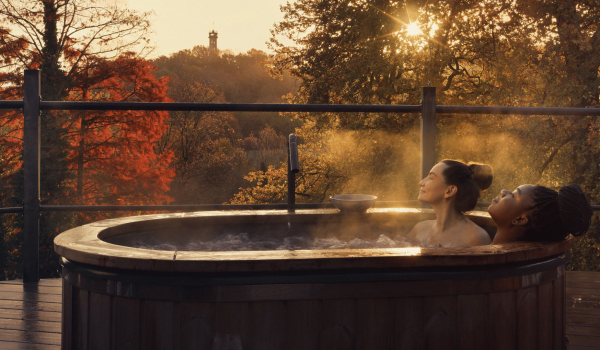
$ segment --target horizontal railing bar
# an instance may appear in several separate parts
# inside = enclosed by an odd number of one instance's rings
[[[23,207],[7,207],[3,208],[0,208],[0,214],[7,213],[23,213]]]
[[[218,104],[212,103],[162,102],[92,102],[70,101],[40,101],[40,108],[48,110],[153,110],[176,111],[236,111],[259,112],[362,112],[417,113],[422,111],[422,105],[338,105],[316,104],[236,104],[222,103]],[[447,106],[441,105],[436,107],[436,113],[443,114],[503,114],[526,115],[570,115],[579,116],[600,115],[600,108],[574,108],[552,107],[526,107],[478,106]],[[1,100],[0,109],[21,109],[23,105],[23,100]]]
[[[201,211],[224,210],[258,210],[279,209],[283,209],[287,207],[286,204],[266,204],[244,205],[212,205],[207,205],[91,205],[87,206],[73,205],[44,205],[40,206],[40,211],[69,211],[74,212],[83,211],[81,212],[90,211],[106,212],[109,211]]]
[[[287,204],[281,203],[276,203],[272,204],[255,204],[233,205],[214,204],[192,205],[91,205],[87,206],[75,205],[44,205],[40,206],[40,211],[200,211],[223,210],[260,210],[283,209],[287,209]],[[415,207],[421,202],[414,200],[412,201],[376,201],[374,207],[379,208],[410,207]],[[307,209],[334,208],[333,203],[296,203],[296,209]],[[0,208],[0,213],[22,212],[23,208],[17,207],[15,208]],[[488,207],[492,202],[478,202],[477,207]],[[600,205],[591,205],[592,209],[596,211],[600,211]]]
[[[175,111],[223,111],[270,112],[379,112],[402,113],[420,113],[423,107],[419,105],[339,105],[317,104],[239,104],[219,103],[147,102],[89,102],[59,101],[40,101],[40,108],[47,110],[152,110]]]
[[[0,109],[22,109],[24,104],[22,100],[1,100],[0,103]]]
[[[192,205],[91,205],[87,206],[75,205],[44,205],[40,206],[40,211],[199,211],[222,210],[259,210],[282,209],[287,209],[287,204],[281,203],[275,203],[271,204],[255,204],[233,205],[212,204]],[[383,201],[376,202],[375,206],[384,208],[389,207],[396,207],[400,205],[415,205],[419,203],[418,201]],[[296,209],[307,209],[334,208],[333,204],[329,202],[327,203],[296,203]]]
[[[600,115],[600,108],[573,108],[551,107],[502,107],[460,106],[441,106],[436,106],[436,113],[445,114],[503,114],[526,115],[566,115],[581,116]]]
[[[43,205],[39,207],[41,211],[55,212],[59,211],[66,212],[77,212],[96,211],[100,212],[117,211],[201,211],[224,210],[282,210],[287,209],[287,204],[276,203],[276,204],[226,205],[125,205],[92,205],[88,206],[74,205]],[[375,203],[375,207],[380,208],[409,207],[417,207],[420,201],[380,201]],[[296,203],[296,209],[309,209],[334,208],[333,203]],[[0,208],[0,214],[15,213],[23,213],[23,207],[8,207],[4,208]],[[477,207],[488,207],[492,202],[478,202]],[[600,211],[600,205],[591,205],[593,211]]]

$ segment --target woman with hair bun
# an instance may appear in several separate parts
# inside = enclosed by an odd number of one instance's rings
[[[586,233],[590,226],[592,211],[588,198],[578,185],[568,185],[560,188],[558,192],[540,185],[521,185],[514,191],[502,190],[500,195],[494,199],[488,209],[489,214],[495,222],[498,228],[492,244],[502,244],[520,240],[529,241],[554,241],[564,239],[570,234],[580,236]]]
[[[487,232],[467,218],[464,213],[473,210],[477,204],[481,191],[490,187],[493,179],[492,169],[489,165],[474,163],[466,163],[454,160],[443,160],[432,168],[427,177],[419,182],[420,190],[418,200],[431,205],[436,216],[436,220],[423,221],[415,225],[408,237],[415,239],[420,245],[440,245],[445,247],[460,246],[473,246],[490,244],[491,240]]]

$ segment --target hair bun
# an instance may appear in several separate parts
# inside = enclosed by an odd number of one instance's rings
[[[567,231],[575,236],[580,236],[586,233],[591,223],[591,219],[593,212],[588,198],[581,188],[577,185],[572,184],[560,188],[558,192],[557,201],[560,218],[564,227]]]
[[[493,170],[490,165],[478,163],[470,162],[468,165],[473,173],[473,178],[477,185],[481,191],[488,189],[491,185],[493,180]]]

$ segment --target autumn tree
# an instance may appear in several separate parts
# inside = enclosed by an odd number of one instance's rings
[[[22,95],[23,69],[42,69],[42,99],[47,100],[105,101],[166,101],[166,79],[158,80],[152,74],[153,67],[143,58],[150,49],[146,36],[150,31],[149,13],[136,13],[116,4],[112,5],[102,0],[0,0],[0,53],[2,57],[2,98],[17,99]],[[41,193],[43,204],[66,204],[75,202],[87,204],[118,203],[156,203],[170,200],[165,194],[172,174],[166,167],[171,154],[158,155],[153,148],[153,143],[161,137],[168,114],[163,112],[87,112],[47,111],[42,113]],[[86,216],[70,214],[46,213],[41,218],[40,266],[42,276],[56,275],[57,263],[52,250],[52,240],[55,235],[81,221]],[[5,127],[2,148],[3,156],[12,167],[14,186],[5,190],[7,198],[17,199],[22,185],[20,173],[20,156],[10,156],[20,153],[21,141],[22,117],[21,113],[4,113],[2,122]]]
[[[195,46],[194,48],[177,52],[170,55],[157,58],[152,62],[158,67],[157,76],[168,76],[189,83],[201,83],[222,94],[225,102],[230,103],[286,103],[288,94],[295,92],[299,83],[285,71],[276,76],[270,74],[271,57],[262,51],[253,49],[245,53],[235,54],[227,51],[213,52],[202,46]],[[249,136],[251,132],[257,135],[268,123],[279,135],[287,135],[300,125],[299,121],[280,116],[275,113],[264,113],[234,112],[234,116],[238,121],[239,127],[237,131],[244,137]]]
[[[166,195],[174,171],[169,168],[172,152],[155,152],[156,143],[167,129],[168,113],[163,111],[142,112],[138,111],[77,111],[71,113],[66,136],[70,143],[67,161],[70,170],[75,176],[75,183],[69,183],[68,187],[73,188],[79,204],[159,204],[170,201],[170,197]],[[96,84],[73,90],[70,96],[72,100],[95,101],[145,101],[164,102],[169,100],[166,96],[167,87],[164,81],[157,80],[153,74],[154,67],[147,61],[128,54],[106,62],[104,69],[108,70],[119,69],[118,74],[108,78],[111,74],[106,72],[106,79]]]
[[[288,138],[283,135],[278,134],[275,130],[268,125],[266,125],[263,130],[260,131],[257,138],[252,131],[250,135],[243,140],[245,149],[248,154],[250,154],[249,159],[254,163],[254,168],[264,171],[267,169],[268,165],[279,165],[282,159],[286,159],[287,153],[287,146]]]
[[[275,65],[277,69],[288,69],[303,81],[297,101],[312,103],[334,103],[417,104],[420,99],[420,87],[429,85],[438,87],[438,104],[477,105],[594,107],[598,105],[598,72],[600,65],[598,51],[598,4],[582,1],[508,1],[500,0],[478,1],[452,0],[419,2],[359,1],[344,0],[331,2],[303,0],[282,6],[285,17],[273,30],[272,47],[276,50]],[[582,184],[592,193],[597,186],[585,179],[593,179],[599,158],[594,152],[596,117],[572,119],[561,117],[506,118],[473,116],[440,116],[441,134],[454,134],[458,125],[469,124],[504,125],[503,129],[533,146],[534,154],[525,163],[533,181],[561,176],[563,180]],[[318,121],[317,126],[351,129],[367,129],[376,128],[401,131],[416,126],[410,116],[351,114],[324,114],[310,117]],[[571,169],[566,177],[553,171],[554,166]],[[294,40],[297,46],[288,46],[279,41],[280,36]]]
[[[296,102],[316,103],[419,104],[421,86],[437,86],[437,104],[592,107],[598,104],[598,35],[597,31],[598,9],[595,3],[576,1],[476,1],[454,0],[418,2],[370,0],[364,1],[343,0],[330,2],[302,0],[281,6],[285,19],[274,27],[271,43],[275,50],[274,69],[288,70],[302,82]],[[518,162],[510,166],[511,179],[530,182],[541,181],[548,183],[573,182],[582,184],[588,192],[595,193],[596,166],[600,158],[596,153],[597,125],[595,118],[467,116],[439,115],[438,120],[438,156],[443,157],[467,157],[493,163],[498,153],[518,155]],[[397,135],[417,128],[416,116],[387,114],[301,114],[300,118],[315,120],[315,127],[325,130],[384,130]],[[456,139],[457,134],[467,135],[466,130],[472,131],[483,144],[486,138],[517,140],[504,150],[463,142],[467,138]],[[282,37],[295,42],[295,47],[284,44]],[[521,147],[530,150],[524,154]]]
[[[298,202],[313,202],[320,203],[329,201],[329,195],[344,193],[371,193],[386,201],[405,200],[417,195],[418,186],[414,186],[419,163],[418,150],[418,137],[417,133],[391,134],[381,130],[359,131],[343,131],[317,128],[313,121],[308,121],[303,127],[296,130],[299,142],[298,151],[300,170],[296,175],[296,198]],[[287,197],[287,165],[284,157],[279,166],[270,166],[266,169],[250,172],[245,178],[252,186],[240,190],[230,202],[235,204],[250,203],[270,203],[285,202]]]
[[[173,154],[171,166],[175,173],[169,193],[177,204],[222,203],[231,197],[242,184],[242,177],[248,170],[246,157],[241,146],[241,140],[235,130],[237,121],[231,113],[221,112],[208,112],[198,111],[192,112],[172,111],[166,129],[157,146],[157,151],[161,154]],[[210,87],[198,82],[186,82],[176,77],[170,80],[169,97],[178,102],[224,103],[223,94],[213,91]]]
[[[279,164],[280,160],[285,158],[285,143],[281,141],[300,124],[299,120],[273,113],[256,113],[172,112],[168,130],[161,142],[161,149],[172,149],[175,155],[172,163],[177,174],[173,181],[170,193],[177,203],[217,203],[226,201],[242,187],[247,186],[242,177],[253,167],[266,169],[268,164]],[[286,74],[274,78],[269,71],[270,57],[262,51],[251,50],[246,53],[234,54],[227,51],[214,52],[200,45],[190,49],[157,58],[153,62],[158,68],[156,76],[169,76],[170,96],[173,100],[183,102],[236,103],[282,103],[290,92],[294,91],[295,81]],[[245,138],[249,141],[256,135],[256,147],[245,147],[241,140]]]
[[[598,28],[600,5],[595,2],[546,0],[528,1],[487,0],[400,1],[367,0],[363,1],[344,0],[333,1],[301,0],[281,6],[285,19],[274,27],[271,44],[276,53],[274,69],[288,70],[302,81],[296,102],[316,103],[419,104],[421,86],[437,86],[437,103],[443,105],[494,105],[519,106],[598,107],[599,100],[600,38]],[[496,176],[491,192],[525,183],[539,182],[549,186],[557,186],[570,182],[580,183],[595,203],[600,197],[598,184],[600,157],[598,117],[439,115],[437,127],[437,158],[459,158],[488,162],[496,167]],[[375,129],[402,136],[417,127],[415,116],[382,114],[324,114],[299,114],[323,133],[334,131],[339,135],[356,130],[365,130],[355,141],[360,142]],[[241,192],[235,200],[251,202],[260,198],[248,194],[273,191],[267,184],[281,183],[284,173],[271,170],[269,174],[257,173],[249,177],[256,186]],[[294,46],[286,45],[281,37],[295,42]],[[318,186],[331,181],[322,176]]]

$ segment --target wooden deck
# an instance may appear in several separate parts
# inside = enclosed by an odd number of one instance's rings
[[[56,350],[60,349],[61,335],[61,324],[62,286],[61,279],[46,279],[36,283],[24,283],[18,280],[0,282],[0,349],[4,350],[23,349]]]
[[[567,349],[600,349],[600,272],[567,272],[567,287],[566,294],[567,300],[566,321]]]
[[[4,350],[21,349],[51,350],[60,349],[61,307],[61,279],[46,279],[36,283],[24,283],[20,281],[0,281],[0,349]],[[567,272],[567,302],[566,319],[567,349],[576,350],[584,350],[600,349],[600,272]]]

